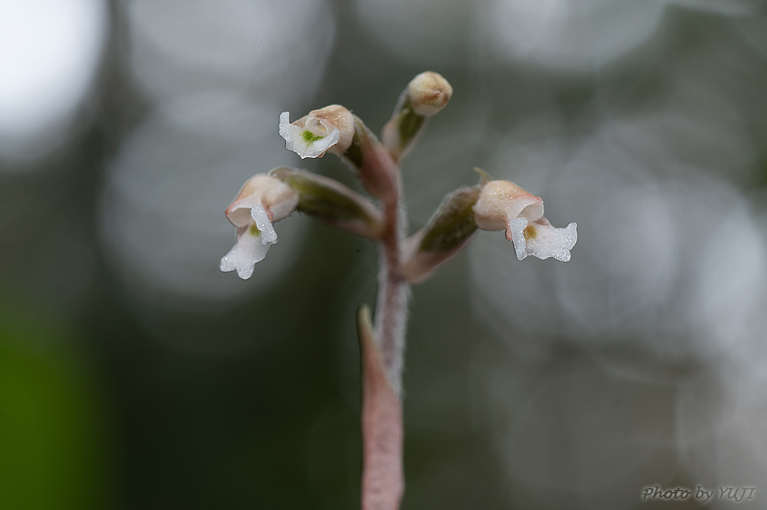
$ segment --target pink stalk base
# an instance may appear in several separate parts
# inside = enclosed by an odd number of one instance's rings
[[[368,318],[360,320],[360,329],[363,369],[363,406],[362,415],[363,449],[362,510],[395,510],[399,508],[404,488],[404,480],[402,464],[403,431],[401,405],[399,397],[390,384],[379,347],[376,342]],[[364,308],[361,315],[369,315],[368,308]]]

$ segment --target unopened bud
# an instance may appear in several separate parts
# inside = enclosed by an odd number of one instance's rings
[[[408,239],[405,249],[406,253],[406,261],[403,267],[403,272],[410,282],[416,283],[422,281],[430,276],[438,266],[454,257],[469,241],[477,228],[473,208],[480,195],[480,187],[462,188],[448,195],[425,227]]]
[[[326,151],[336,154],[343,154],[351,145],[355,130],[354,118],[350,111],[341,105],[331,105],[311,112],[293,123],[289,123],[289,112],[283,112],[280,116],[279,133],[285,139],[287,148],[297,153],[302,159],[322,157]]]
[[[450,99],[453,92],[452,87],[447,80],[438,73],[427,71],[416,76],[408,85],[408,93],[414,112],[419,115],[426,117],[434,115],[444,108]]]
[[[427,71],[416,76],[408,85],[401,95],[390,120],[384,127],[382,134],[382,142],[396,160],[401,159],[410,150],[425,126],[427,118],[439,112],[448,102],[452,95],[452,86],[438,73]]]

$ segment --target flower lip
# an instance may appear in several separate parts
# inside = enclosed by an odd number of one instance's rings
[[[554,228],[547,219],[543,217],[534,222],[530,222],[524,217],[519,217],[511,221],[507,235],[513,243],[518,260],[522,260],[531,255],[541,259],[552,257],[559,261],[565,262],[570,260],[571,256],[570,251],[577,242],[577,224],[573,221],[564,228]]]
[[[238,276],[242,279],[247,279],[251,277],[254,270],[254,265],[264,259],[272,243],[264,243],[261,238],[259,231],[251,232],[251,229],[247,227],[240,227],[237,231],[237,241],[235,245],[220,261],[220,270],[224,272],[237,271]]]

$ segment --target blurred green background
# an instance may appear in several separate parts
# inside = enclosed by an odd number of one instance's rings
[[[296,118],[325,104],[343,103],[376,131],[387,121],[402,88],[423,69],[440,72],[453,84],[455,95],[402,165],[412,231],[424,224],[447,192],[475,182],[474,165],[519,184],[545,200],[547,216],[557,227],[577,220],[580,238],[569,262],[517,260],[502,233],[480,232],[472,246],[413,291],[404,381],[406,494],[402,509],[626,509],[642,507],[696,508],[698,502],[641,501],[644,487],[758,487],[749,508],[767,508],[767,301],[767,215],[767,6],[760,0],[113,0],[0,0],[0,509],[350,509],[360,507],[359,355],[354,324],[356,306],[375,300],[376,251],[370,243],[295,214],[276,226],[280,239],[247,282],[217,270],[235,235],[222,213],[246,178],[283,164],[310,169],[359,188],[351,172],[333,157],[303,162],[285,148],[276,128],[281,110]],[[732,501],[714,499],[708,506],[730,509]]]

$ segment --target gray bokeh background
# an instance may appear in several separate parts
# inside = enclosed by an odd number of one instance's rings
[[[474,165],[543,197],[547,216],[556,227],[578,221],[579,239],[569,263],[517,259],[501,232],[480,232],[468,249],[413,291],[405,376],[406,494],[402,509],[627,509],[641,507],[695,508],[696,502],[642,502],[644,487],[758,487],[750,508],[767,508],[767,235],[767,6],[760,0],[125,0],[0,0],[0,508],[200,508],[350,509],[359,507],[359,365],[354,320],[356,306],[375,301],[375,246],[296,214],[276,225],[280,240],[247,282],[217,269],[235,237],[222,212],[247,178],[281,164],[307,168],[356,187],[352,173],[333,157],[305,162],[286,150],[276,128],[281,110],[295,118],[328,103],[345,104],[377,131],[387,120],[403,86],[423,69],[442,73],[456,92],[402,165],[412,230],[424,224],[448,191],[475,183]],[[729,509],[734,503],[714,498],[708,506]]]

